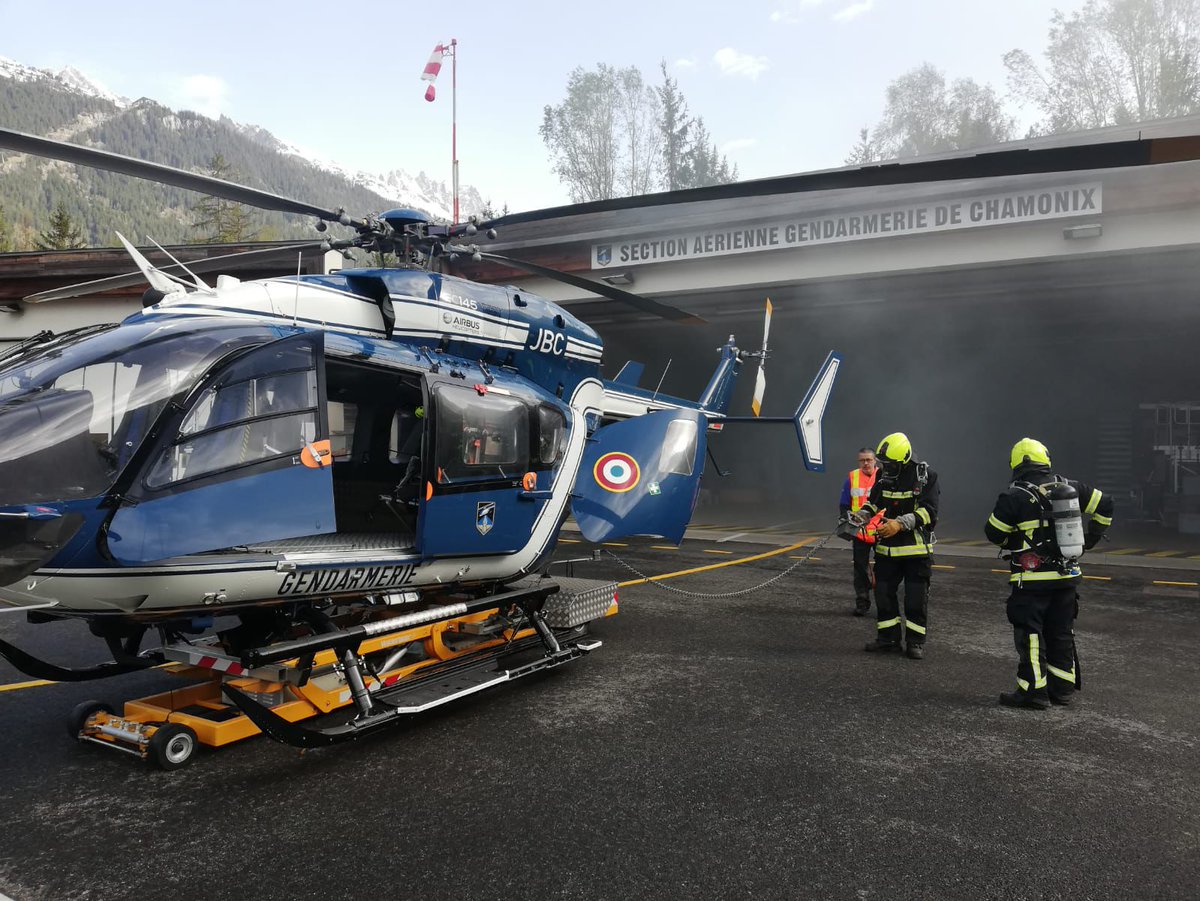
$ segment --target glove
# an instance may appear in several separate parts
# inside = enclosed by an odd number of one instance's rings
[[[849,523],[858,528],[864,527],[869,520],[869,517],[862,508],[855,512],[847,514],[846,519]]]
[[[902,531],[902,527],[900,523],[894,520],[885,519],[878,524],[876,533],[878,538],[886,539],[892,537]]]
[[[1085,550],[1091,550],[1098,544],[1102,537],[1102,534],[1093,533],[1089,533],[1085,536],[1084,545]]]

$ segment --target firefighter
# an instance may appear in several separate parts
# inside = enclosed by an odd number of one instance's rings
[[[874,451],[867,446],[859,450],[857,457],[858,466],[850,472],[843,485],[839,503],[842,520],[848,520],[850,515],[857,512],[865,503],[876,478],[877,463]],[[875,542],[875,528],[870,523],[854,532],[852,543],[853,559],[853,582],[855,594],[854,616],[864,616],[870,609],[870,591],[872,587],[872,577],[870,571],[871,550]]]
[[[1112,521],[1113,501],[1099,490],[1052,473],[1049,452],[1040,441],[1024,437],[1013,446],[1010,456],[1013,482],[999,497],[985,527],[986,537],[1006,551],[1010,566],[1011,591],[1007,604],[1007,616],[1013,627],[1018,660],[1016,690],[999,695],[1002,706],[1043,710],[1054,704],[1066,706],[1079,686],[1073,627],[1078,611],[1078,586],[1082,577],[1078,559],[1101,539]],[[1082,518],[1090,519],[1085,535]]]
[[[876,449],[879,471],[867,500],[858,516],[860,524],[882,513],[876,529],[875,564],[877,627],[876,639],[866,645],[865,650],[873,652],[905,652],[910,659],[923,660],[926,636],[928,593],[932,568],[933,530],[937,521],[939,489],[936,473],[925,463],[914,460],[910,441],[905,434],[897,432],[884,437]],[[904,618],[900,616],[898,591],[904,583]]]

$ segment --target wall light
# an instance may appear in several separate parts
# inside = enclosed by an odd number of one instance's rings
[[[601,276],[601,280],[611,285],[632,285],[635,281],[633,273],[628,271],[624,271],[609,275]]]
[[[1064,239],[1088,239],[1100,237],[1102,234],[1102,226],[1099,222],[1094,224],[1072,226],[1064,228],[1063,233]]]

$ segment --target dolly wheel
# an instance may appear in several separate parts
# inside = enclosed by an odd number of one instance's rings
[[[149,754],[154,763],[160,768],[167,771],[179,769],[189,763],[197,747],[198,741],[196,733],[188,726],[176,723],[169,723],[158,727],[149,740]]]
[[[96,713],[103,712],[111,715],[115,713],[114,709],[109,704],[95,700],[87,700],[77,705],[70,714],[67,725],[70,737],[74,739],[81,739],[81,735],[88,719]]]

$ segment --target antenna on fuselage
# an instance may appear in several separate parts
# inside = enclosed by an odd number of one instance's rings
[[[207,292],[211,290],[209,286],[204,282],[183,263],[174,256],[151,237],[148,234],[146,239],[162,252],[192,278],[195,285],[198,289]]]
[[[655,399],[659,391],[672,362],[674,358],[670,358],[667,363],[656,387],[653,396]]]

